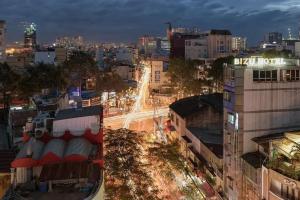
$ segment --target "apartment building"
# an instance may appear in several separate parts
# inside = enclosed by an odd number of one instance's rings
[[[227,198],[231,200],[250,199],[255,199],[259,200],[263,198],[262,191],[261,170],[265,155],[257,145],[253,138],[260,137],[281,132],[296,130],[300,128],[300,69],[299,60],[295,59],[291,59],[275,58],[267,59],[260,56],[252,56],[245,58],[235,58],[235,65],[225,67],[224,78],[224,172],[224,187]]]
[[[213,30],[215,29],[208,31],[200,33],[199,33],[197,38],[186,39],[185,42],[185,59],[200,60],[213,60],[221,57],[225,57],[231,55],[232,55],[232,36],[230,31],[226,30]]]
[[[207,197],[215,196],[217,192],[222,193],[223,183],[223,175],[222,171],[223,165],[223,99],[222,94],[217,93],[207,95],[187,97],[188,98],[181,99],[173,103],[169,106],[171,123],[175,130],[176,138],[180,143],[181,153],[186,159],[191,168],[200,176],[208,176],[216,182],[210,184],[210,188],[214,188],[214,192],[205,191]]]
[[[159,57],[155,58],[151,58],[147,59],[146,64],[146,65],[150,66],[151,70],[150,82],[149,87],[149,91],[152,92],[158,93],[162,93],[167,89],[169,88],[170,81],[168,75],[167,77],[167,73],[169,65],[169,59],[165,57]]]

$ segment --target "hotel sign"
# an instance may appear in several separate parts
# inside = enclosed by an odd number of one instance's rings
[[[252,57],[248,58],[235,58],[234,60],[234,64],[237,65],[255,66],[263,66],[270,65],[275,66],[286,65],[285,59],[281,58],[271,58],[255,57]]]

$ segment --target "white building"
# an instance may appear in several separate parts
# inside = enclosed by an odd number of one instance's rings
[[[200,38],[202,39],[189,39],[185,41],[185,58],[187,59],[196,60],[207,59],[208,57],[208,44],[206,39],[204,38]]]
[[[56,55],[55,51],[37,51],[39,52],[34,52],[34,63],[38,63],[51,64],[55,64],[56,60]]]
[[[256,197],[251,199],[259,200],[262,199],[261,192],[261,175],[256,171],[256,178],[250,180],[246,174],[242,164],[244,155],[258,151],[256,143],[252,139],[256,137],[263,136],[270,134],[300,129],[300,65],[299,60],[278,58],[268,59],[257,56],[253,56],[248,58],[235,58],[235,66],[228,66],[225,68],[224,81],[224,162],[224,190],[229,200],[249,199],[250,194],[255,194]],[[254,160],[253,160],[249,163],[254,165]],[[257,170],[262,167],[256,166]]]
[[[5,38],[6,26],[5,21],[1,20],[0,21],[0,62],[4,61],[5,59]]]
[[[247,44],[247,38],[243,37],[232,37],[232,50],[235,51],[239,52],[242,51],[246,50]]]
[[[207,31],[200,33],[199,34],[199,38],[195,39],[189,39],[185,40],[185,57],[188,59],[203,60],[208,59],[213,60],[222,57],[224,57],[232,55],[232,36],[230,31],[226,30],[213,30],[215,29]]]

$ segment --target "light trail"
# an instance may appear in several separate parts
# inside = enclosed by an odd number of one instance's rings
[[[145,95],[148,89],[147,87],[150,79],[150,68],[146,67],[144,67],[143,75],[142,76],[138,86],[138,94],[135,102],[133,108],[130,113],[126,115],[123,127],[128,129],[130,124],[131,123],[133,119],[135,114],[141,110],[142,104],[145,97]]]

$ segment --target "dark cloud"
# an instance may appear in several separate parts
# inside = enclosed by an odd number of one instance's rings
[[[212,28],[228,28],[236,35],[247,36],[252,45],[262,39],[264,33],[270,31],[279,31],[286,33],[289,26],[296,32],[298,29],[300,14],[300,0],[242,0],[220,0],[47,0],[0,0],[0,18],[7,21],[9,41],[20,40],[22,39],[23,28],[21,22],[35,22],[38,26],[38,39],[41,41],[53,41],[57,36],[66,35],[82,35],[89,40],[100,41],[136,41],[137,37],[144,34],[164,35],[166,27],[164,23],[169,21],[178,26],[198,27],[204,30]]]

